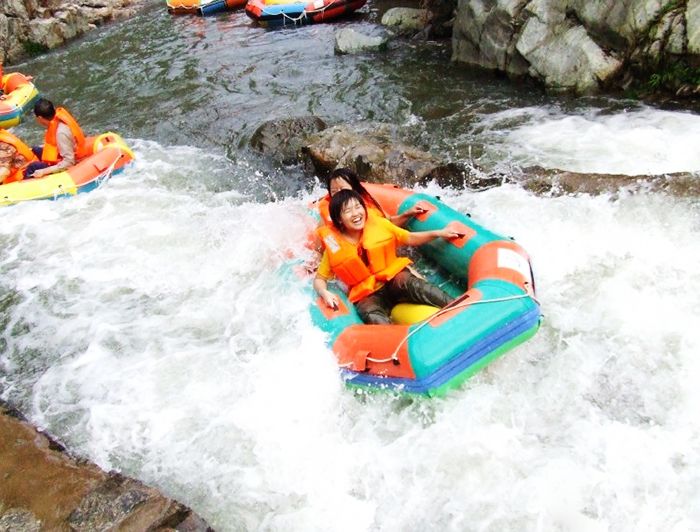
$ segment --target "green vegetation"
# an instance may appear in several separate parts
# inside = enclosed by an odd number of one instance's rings
[[[683,61],[676,61],[668,65],[651,75],[647,81],[646,86],[649,91],[654,92],[661,90],[668,89],[674,90],[679,88],[680,86],[688,84],[696,86],[700,85],[700,68],[693,68]]]
[[[24,41],[22,44],[25,51],[29,56],[34,57],[46,53],[50,49],[45,45],[39,43],[31,41]]]

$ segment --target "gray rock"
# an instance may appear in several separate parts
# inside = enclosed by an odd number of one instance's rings
[[[688,0],[687,4],[686,13],[687,31],[688,51],[693,54],[700,55],[700,0]]]
[[[425,29],[429,21],[429,13],[426,9],[422,9],[402,7],[395,7],[386,11],[382,17],[381,24],[390,28],[394,31],[402,35],[414,34]]]
[[[335,52],[338,54],[351,54],[371,50],[385,50],[390,37],[384,33],[384,35],[372,36],[361,33],[351,28],[343,28],[335,32]]]
[[[260,125],[253,134],[250,141],[251,147],[262,154],[285,164],[292,164],[297,162],[307,137],[326,128],[326,123],[317,116],[306,116],[267,121]]]
[[[334,126],[310,137],[303,150],[317,172],[323,175],[338,167],[347,167],[353,170],[364,180],[372,182],[393,183],[409,186],[435,179],[441,185],[462,186],[466,180],[467,170],[462,166],[443,161],[429,153],[407,145],[395,139],[390,127],[384,124],[359,124]]]

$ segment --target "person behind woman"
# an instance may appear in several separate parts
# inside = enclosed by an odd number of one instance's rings
[[[395,225],[386,219],[369,212],[361,195],[353,190],[340,190],[331,197],[329,209],[332,224],[317,229],[325,249],[313,283],[314,288],[328,307],[337,308],[339,304],[339,297],[328,289],[327,282],[335,276],[345,283],[349,289],[348,297],[365,323],[378,324],[391,324],[390,313],[395,304],[401,302],[420,303],[440,307],[447,305],[452,299],[446,292],[411,273],[407,268],[412,261],[406,257],[396,257],[396,245],[420,246],[437,238],[451,239],[461,237],[458,232],[446,229],[417,232],[410,232]]]
[[[9,182],[18,181],[23,178],[23,169],[32,161],[37,160],[30,147],[13,134],[4,129],[0,128],[0,183],[4,184]]]
[[[29,165],[25,171],[25,176],[37,178],[62,171],[74,165],[81,159],[89,155],[89,150],[84,133],[78,123],[66,109],[61,107],[56,108],[52,102],[41,97],[34,106],[34,112],[37,122],[46,129],[43,146],[32,148],[40,160]]]
[[[406,212],[392,216],[387,216],[379,204],[366,189],[362,184],[356,174],[348,168],[337,168],[329,176],[326,182],[328,193],[325,197],[318,200],[318,208],[323,222],[327,224],[332,223],[330,218],[329,209],[330,199],[340,190],[353,190],[359,194],[363,199],[368,210],[382,217],[387,218],[395,224],[401,226],[405,225],[410,218],[424,212],[423,209],[415,205],[408,209]]]

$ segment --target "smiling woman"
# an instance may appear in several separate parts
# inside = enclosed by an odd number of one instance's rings
[[[354,303],[359,315],[365,323],[391,324],[390,311],[398,302],[409,302],[441,307],[447,305],[452,299],[447,293],[416,276],[406,269],[411,263],[410,259],[396,256],[397,245],[419,246],[440,237],[447,239],[459,238],[459,232],[446,228],[412,233],[396,226],[384,218],[374,214],[369,215],[363,199],[358,193],[352,190],[343,189],[334,194],[330,203],[330,215],[333,226],[323,226],[318,231],[325,249],[314,282],[314,288],[328,306],[338,310],[340,301],[337,295],[327,289],[327,281],[336,276],[349,287],[349,300]]]

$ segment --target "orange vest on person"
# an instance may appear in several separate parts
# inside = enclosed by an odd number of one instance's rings
[[[58,150],[57,141],[57,129],[59,124],[63,123],[69,127],[76,144],[75,153],[77,161],[91,154],[87,145],[85,135],[77,122],[65,108],[57,107],[55,116],[49,123],[45,136],[41,159],[44,162],[52,164],[59,162],[61,158]]]
[[[326,225],[321,227],[317,230],[325,248],[331,268],[336,276],[350,288],[348,296],[350,301],[354,303],[371,294],[381,288],[383,282],[389,281],[410,264],[411,260],[406,257],[396,257],[396,239],[394,235],[380,224],[375,221],[373,216],[368,216],[360,244],[366,253],[368,265],[359,256],[357,247],[346,239],[342,234],[332,226]]]
[[[21,167],[12,172],[4,179],[2,184],[9,183],[15,181],[21,181],[24,177],[24,170],[28,164],[37,160],[37,158],[30,147],[13,134],[6,130],[0,128],[0,141],[8,144],[12,146],[17,150],[18,154],[24,157],[27,162]]]

